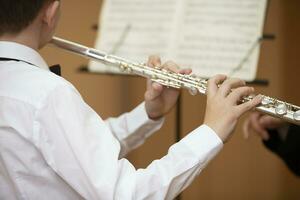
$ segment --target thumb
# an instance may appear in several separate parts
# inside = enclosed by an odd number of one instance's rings
[[[274,129],[279,128],[282,124],[283,126],[283,122],[279,119],[276,119],[276,118],[269,116],[266,115],[262,116],[259,120],[260,125],[266,129]]]
[[[150,101],[154,100],[155,99],[159,96],[160,96],[163,91],[163,86],[157,83],[153,82],[146,92],[145,95],[145,100]]]

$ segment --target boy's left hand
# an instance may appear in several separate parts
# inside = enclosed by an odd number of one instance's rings
[[[145,105],[147,113],[150,119],[156,120],[162,117],[166,114],[173,108],[177,101],[179,94],[180,91],[178,89],[170,88],[165,87],[157,83],[153,82],[150,80],[148,80],[147,85],[147,90],[145,94]],[[169,70],[177,73],[186,74],[191,74],[192,70],[191,69],[187,69],[179,70],[179,69],[178,65],[170,61],[166,62],[165,64],[161,65],[161,61],[159,57],[157,56],[150,56],[148,61],[147,66],[152,67],[160,67],[160,68]]]

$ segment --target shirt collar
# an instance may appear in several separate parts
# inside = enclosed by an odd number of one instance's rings
[[[45,61],[38,52],[33,49],[29,47],[18,43],[5,41],[0,41],[0,57],[5,58],[15,59],[26,62],[35,66],[39,67],[43,69],[49,70],[49,68]]]

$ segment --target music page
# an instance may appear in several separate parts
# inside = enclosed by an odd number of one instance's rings
[[[202,77],[209,77],[220,73],[241,78],[245,80],[253,80],[256,75],[260,47],[259,40],[262,36],[267,0],[125,0],[106,0],[101,16],[99,36],[96,44],[96,48],[131,60],[145,62],[148,56],[153,54],[161,56],[163,60],[172,60],[180,64],[183,68],[188,67],[192,68],[195,74]],[[99,63],[92,62],[90,66],[91,71],[112,72],[120,72],[115,68],[99,65]]]
[[[173,52],[169,50],[172,44],[171,37],[175,37],[174,30],[175,32],[176,17],[178,14],[179,0],[105,0],[104,5],[100,19],[98,37],[96,44],[96,49],[100,49],[109,53],[135,61],[146,63],[149,55],[158,55],[164,58],[170,58]],[[92,61],[89,66],[91,71],[120,73],[118,68],[102,65],[96,62]]]

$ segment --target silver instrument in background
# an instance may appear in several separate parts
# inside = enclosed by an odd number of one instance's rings
[[[207,83],[206,79],[201,78],[191,75],[185,75],[172,72],[164,69],[156,68],[149,67],[142,63],[133,62],[113,55],[110,55],[104,52],[91,48],[69,41],[60,38],[54,37],[51,42],[54,46],[74,53],[86,57],[91,58],[97,61],[113,66],[119,67],[121,71],[126,72],[130,74],[134,74],[148,78],[155,82],[165,86],[178,89],[183,88],[188,89],[192,95],[202,94],[206,94]],[[268,96],[262,95],[263,99],[261,104],[255,108],[256,110],[269,115],[280,118],[293,124],[300,125],[300,107]],[[249,96],[244,98],[243,98],[242,102],[247,102],[255,97]]]

